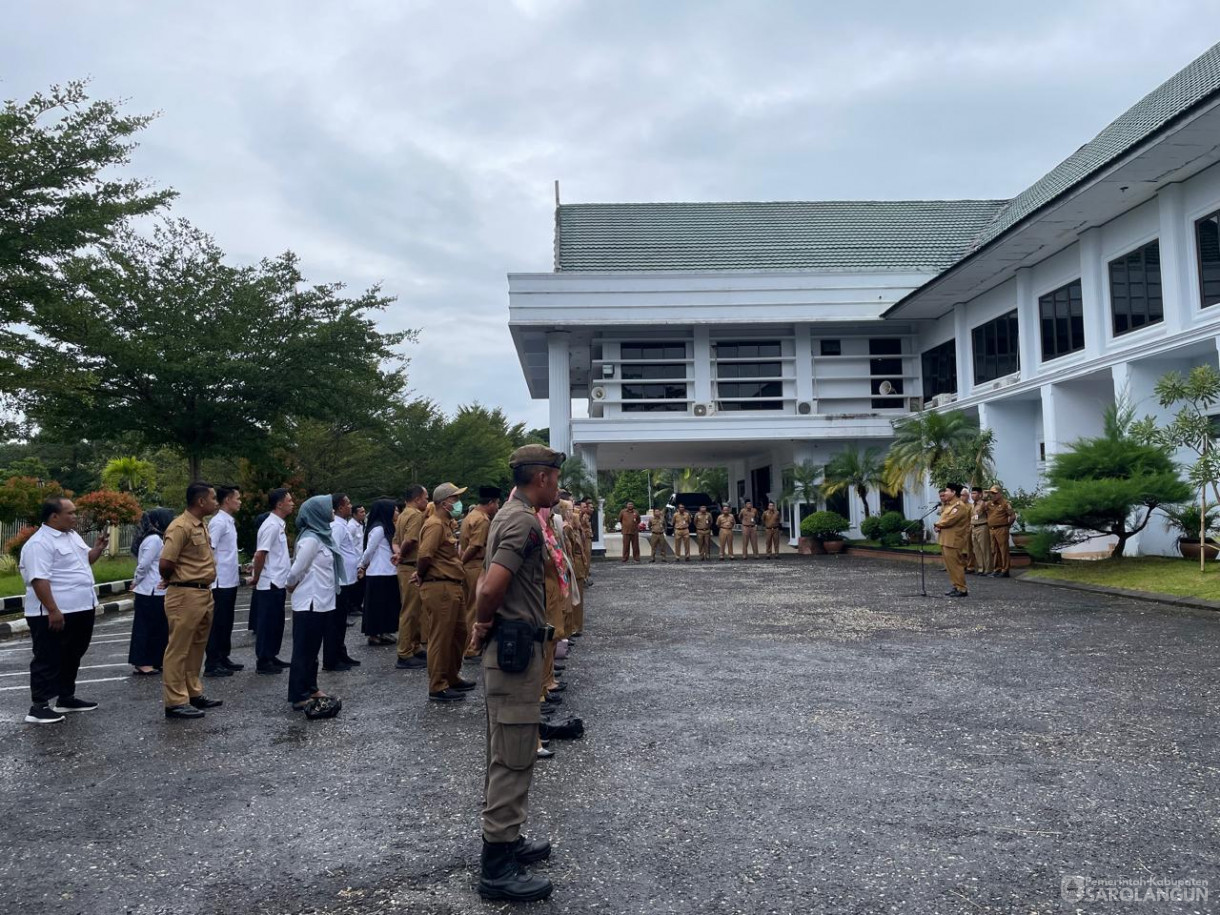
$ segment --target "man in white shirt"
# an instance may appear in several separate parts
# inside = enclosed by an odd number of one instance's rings
[[[331,524],[332,537],[341,554],[344,570],[340,582],[341,588],[334,610],[328,615],[322,650],[323,668],[328,671],[346,671],[361,663],[348,654],[345,644],[345,636],[348,625],[347,617],[357,592],[358,577],[357,572],[363,549],[356,544],[349,524],[352,514],[351,501],[345,493],[332,494],[332,504],[335,516]]]
[[[237,591],[240,582],[237,534],[234,516],[241,506],[241,493],[236,487],[218,486],[216,491],[219,508],[208,524],[216,564],[217,576],[213,588],[213,618],[206,650],[204,677],[227,677],[245,668],[242,664],[233,662],[230,657]]]
[[[365,521],[367,517],[367,508],[362,504],[357,504],[352,507],[351,516],[347,523],[354,544],[359,554],[362,554],[365,541]],[[358,615],[362,612],[364,600],[365,582],[363,577],[358,576],[352,591],[347,611],[350,616]]]
[[[256,645],[257,673],[262,674],[278,674],[291,665],[279,659],[278,654],[282,646],[285,617],[286,589],[290,563],[286,534],[285,520],[294,510],[294,499],[287,488],[276,488],[268,494],[270,513],[258,531],[253,564],[253,584],[258,593],[258,619],[256,627]]]
[[[75,504],[67,498],[53,498],[44,502],[41,511],[41,525],[20,550],[19,570],[26,587],[24,610],[32,641],[33,657],[30,668],[32,706],[24,721],[29,723],[46,724],[62,721],[64,713],[88,711],[97,707],[97,703],[75,697],[76,679],[82,658],[90,644],[95,618],[96,598],[91,567],[106,547],[109,539],[105,533],[99,533],[91,550],[76,532],[77,516]]]

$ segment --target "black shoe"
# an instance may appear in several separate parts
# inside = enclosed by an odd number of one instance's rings
[[[195,719],[204,717],[205,713],[201,710],[190,705],[180,705],[165,708],[165,718]]]
[[[447,689],[437,692],[429,692],[428,696],[430,701],[441,702],[448,702],[463,701],[467,698],[464,693],[451,689]]]
[[[562,698],[558,696],[548,694],[544,700],[542,700],[545,704],[554,705],[558,705],[562,704]]]
[[[413,657],[422,660],[426,661],[427,657],[427,653],[426,649],[421,649],[414,654]]]
[[[567,685],[564,683],[557,683],[555,687],[549,691],[553,693],[556,692],[561,692],[567,689]]]
[[[214,667],[216,668],[205,669],[204,676],[209,678],[228,677],[233,676],[233,671],[226,667]]]
[[[245,669],[245,665],[240,663],[234,662],[226,657],[221,663],[221,665],[231,671],[237,672]]]
[[[1006,571],[1005,572],[999,573],[998,573],[997,577],[1008,578],[1010,578],[1010,573]]]
[[[450,684],[449,689],[464,692],[472,690],[477,687],[477,682],[459,679],[456,683]]]
[[[279,668],[284,669],[290,668],[292,664],[282,661],[277,657],[272,659],[271,664]]]
[[[553,665],[553,670],[556,672],[562,672],[566,670],[566,665],[557,663]]]
[[[958,593],[956,588],[952,588],[943,593],[946,596],[952,596]]]
[[[283,669],[270,663],[259,662],[256,669],[256,672],[261,675],[277,675],[282,673]]]
[[[397,669],[426,669],[427,665],[426,661],[414,656],[406,659],[397,659],[396,666]]]
[[[219,700],[211,699],[204,695],[201,695],[196,697],[192,697],[189,701],[191,706],[197,709],[206,709],[219,707],[223,705],[223,700]]]
[[[74,696],[69,697],[62,697],[58,698],[52,707],[53,712],[61,714],[79,712],[85,712],[93,710],[98,707],[98,703],[79,699]]]
[[[342,658],[342,662],[352,667],[357,667],[361,665],[360,661],[349,656]]]
[[[42,705],[32,705],[24,720],[26,723],[41,724],[48,724],[60,722],[64,720],[64,716],[52,710],[49,705],[44,704]]]
[[[968,592],[955,590],[951,592],[947,596],[951,598],[965,598],[968,596]]]
[[[478,890],[481,897],[490,900],[504,900],[516,902],[529,902],[549,898],[554,886],[548,878],[523,870],[516,855],[517,843],[491,843],[484,840],[481,856],[481,870]]]
[[[353,669],[348,663],[340,663],[332,666],[323,666],[323,670],[330,672],[346,672]]]

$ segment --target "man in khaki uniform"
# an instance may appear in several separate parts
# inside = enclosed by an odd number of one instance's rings
[[[762,520],[765,531],[765,543],[766,555],[768,559],[777,559],[779,555],[779,547],[781,527],[781,513],[777,510],[775,502],[768,502],[767,509],[763,512]]]
[[[752,500],[746,500],[745,505],[740,514],[740,520],[743,532],[743,559],[749,559],[752,551],[755,559],[759,559],[757,531],[757,526],[759,519],[759,512],[753,505]]]
[[[694,521],[700,562],[709,560],[712,537],[712,529],[714,525],[715,519],[708,510],[706,505],[702,505],[694,516]]]
[[[991,537],[993,568],[992,577],[1010,577],[1010,553],[1009,548],[1010,528],[1016,518],[1015,512],[1004,496],[1000,485],[993,485],[989,492],[988,525]]]
[[[964,571],[964,553],[970,529],[970,511],[968,506],[961,502],[958,495],[960,487],[948,486],[940,494],[942,506],[940,517],[934,526],[939,533],[938,541],[941,545],[942,557],[952,585],[946,596],[953,598],[963,598],[968,595]]]
[[[397,667],[403,669],[420,669],[427,666],[426,655],[423,645],[430,627],[422,604],[416,572],[417,551],[424,521],[424,512],[428,503],[427,489],[420,484],[411,484],[405,493],[405,505],[396,522],[392,548],[398,554],[397,573],[401,603],[400,608],[397,647]]]
[[[650,551],[650,562],[656,563],[659,550],[662,561],[668,561],[669,546],[665,536],[665,522],[662,508],[653,508],[649,517],[649,525],[650,537],[649,541]]]
[[[592,521],[595,511],[595,507],[591,498],[586,497],[582,503],[581,524],[584,536],[584,552],[585,564],[591,579],[591,570],[592,548],[594,540]]]
[[[630,555],[636,562],[640,562],[639,526],[641,518],[632,501],[628,501],[619,516],[619,520],[622,537],[622,562],[627,562]]]
[[[418,585],[425,618],[429,621],[427,663],[429,680],[428,695],[430,701],[448,702],[465,700],[465,691],[475,688],[476,682],[463,680],[460,676],[463,648],[467,640],[465,616],[465,572],[460,561],[457,542],[453,530],[453,515],[461,510],[460,496],[467,491],[451,483],[443,483],[433,491],[434,512],[423,522],[417,550],[414,582]]]
[[[170,523],[166,530],[159,568],[162,580],[166,582],[165,611],[169,627],[169,637],[163,660],[163,697],[166,718],[202,718],[205,709],[219,707],[223,702],[204,696],[200,675],[212,621],[213,601],[211,586],[217,574],[208,528],[203,520],[218,509],[214,487],[197,481],[187,488],[187,510]]]
[[[684,504],[679,503],[673,518],[675,559],[690,562],[690,528],[691,518],[690,514],[685,508]]]
[[[979,486],[971,489],[972,500],[971,509],[971,547],[967,570],[982,575],[990,575],[993,571],[991,540],[988,522],[990,493],[985,493]]]
[[[529,841],[519,833],[526,816],[529,789],[538,745],[539,703],[543,673],[543,645],[546,640],[543,532],[535,509],[553,506],[557,500],[559,469],[566,456],[538,444],[518,448],[510,458],[515,491],[491,522],[483,581],[478,594],[476,620],[470,647],[482,651],[487,715],[487,764],[479,893],[486,899],[530,901],[548,897],[553,884],[543,876],[531,874],[520,867],[549,857],[551,849],[548,840]],[[502,661],[520,668],[516,671],[502,669]]]
[[[716,517],[716,526],[719,532],[719,545],[720,551],[719,560],[723,562],[726,558],[735,560],[734,549],[734,533],[735,519],[728,504],[723,504],[721,513]]]
[[[461,562],[464,570],[465,582],[466,627],[468,632],[473,628],[476,590],[478,579],[482,571],[490,522],[498,510],[502,494],[498,487],[482,486],[479,490],[479,504],[465,516],[461,524],[460,533]],[[477,653],[467,650],[465,658],[477,657]]]

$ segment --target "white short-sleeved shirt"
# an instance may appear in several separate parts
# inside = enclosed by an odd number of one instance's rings
[[[362,550],[364,541],[364,525],[362,524],[353,517],[346,521],[353,542],[357,550]]]
[[[48,613],[35,594],[31,583],[36,579],[49,580],[53,597],[60,611],[64,614],[92,610],[96,605],[94,580],[89,560],[89,548],[75,531],[57,531],[44,524],[29,538],[20,553],[19,571],[27,587],[24,604],[24,615],[28,617],[44,616]]]
[[[340,583],[344,586],[354,584],[357,580],[357,571],[361,557],[361,553],[352,536],[349,523],[340,518],[335,518],[331,524],[332,537],[339,549],[344,564],[344,573]]]
[[[373,576],[395,575],[397,570],[391,560],[392,552],[391,546],[385,535],[383,527],[379,525],[371,530],[368,535],[368,541],[359,564],[366,568],[366,575]]]
[[[208,524],[216,566],[216,579],[213,584],[213,588],[230,588],[239,586],[239,564],[236,526],[232,515],[224,511],[217,511]]]
[[[159,560],[161,556],[164,542],[161,536],[155,533],[149,535],[141,541],[137,556],[137,563],[133,583],[133,591],[137,594],[148,596],[165,596],[166,590],[156,588],[162,579],[159,569]]]
[[[257,590],[264,591],[270,590],[272,585],[279,588],[286,587],[290,564],[284,519],[272,513],[264,521],[257,534],[256,551],[267,551],[267,557],[258,581]]]
[[[291,607],[293,611],[328,612],[336,608],[334,564],[333,554],[316,536],[298,538],[295,558],[288,576],[288,584],[296,586],[291,595]]]

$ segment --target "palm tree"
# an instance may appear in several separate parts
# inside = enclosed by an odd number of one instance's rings
[[[790,478],[786,481],[780,499],[794,509],[793,530],[799,529],[799,506],[805,504],[817,505],[819,497],[819,481],[823,475],[823,467],[808,461],[797,464],[792,468]]]
[[[681,491],[695,491],[702,492],[714,498],[720,503],[728,499],[728,476],[727,469],[723,467],[707,467],[705,468],[695,468],[693,477],[694,489]]]
[[[884,465],[883,475],[886,488],[891,491],[902,490],[909,481],[923,487],[936,470],[947,462],[978,433],[977,427],[960,411],[945,412],[924,411],[893,420],[894,438]]]
[[[861,451],[857,449],[846,450],[834,456],[826,466],[822,491],[824,495],[831,496],[848,489],[853,490],[862,501],[865,517],[871,516],[867,498],[870,490],[884,486],[884,464],[879,447],[871,447]]]
[[[101,480],[104,487],[140,495],[151,489],[156,483],[155,465],[151,462],[142,460],[134,456],[111,459],[105,466],[101,475]]]
[[[560,471],[560,483],[562,487],[570,491],[575,496],[588,496],[595,497],[597,493],[597,483],[582,460],[578,457],[573,456],[567,458],[562,465]]]

